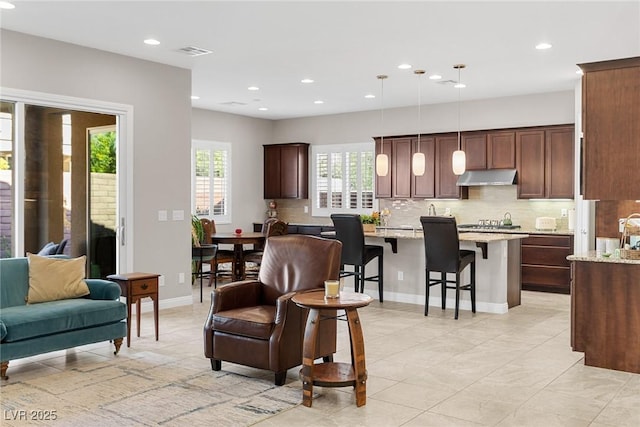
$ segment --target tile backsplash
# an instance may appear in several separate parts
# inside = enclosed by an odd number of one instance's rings
[[[442,215],[449,209],[451,215],[455,216],[459,224],[468,223],[476,223],[480,219],[502,219],[506,212],[510,213],[514,225],[519,225],[526,229],[535,229],[535,218],[542,216],[555,217],[557,221],[559,230],[567,229],[567,217],[561,217],[562,209],[571,209],[575,207],[574,200],[517,200],[517,185],[509,186],[482,186],[469,188],[469,198],[464,200],[414,199],[378,199],[378,210],[389,209],[391,213],[389,226],[411,226],[420,227],[419,217],[427,214],[429,205],[434,204],[437,215]],[[284,199],[278,201],[278,217],[286,222],[302,224],[330,224],[331,220],[327,217],[315,217],[311,215],[311,200],[292,200]],[[305,206],[309,208],[309,213],[304,213]]]

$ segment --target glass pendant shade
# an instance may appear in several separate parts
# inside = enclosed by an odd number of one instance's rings
[[[452,159],[452,163],[453,173],[456,175],[461,175],[465,172],[466,168],[466,156],[464,151],[460,150],[453,151]]]
[[[420,176],[424,175],[425,171],[425,157],[424,153],[414,153],[412,159],[412,171],[415,176]]]
[[[388,156],[385,154],[381,153],[376,156],[376,174],[379,176],[385,176],[388,174],[389,166]]]

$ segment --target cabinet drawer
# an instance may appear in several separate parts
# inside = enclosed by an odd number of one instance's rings
[[[570,268],[561,267],[539,266],[522,265],[522,281],[523,285],[527,284],[538,285],[569,287],[570,281]]]
[[[522,245],[550,246],[554,246],[572,248],[572,236],[566,235],[530,235],[529,237],[522,240]]]
[[[523,264],[543,265],[569,267],[570,264],[566,257],[570,255],[573,251],[569,248],[537,246],[522,246],[521,259],[521,263]]]
[[[146,295],[156,293],[158,292],[158,282],[157,278],[151,278],[147,279],[143,279],[135,280],[131,282],[131,296],[142,295]]]

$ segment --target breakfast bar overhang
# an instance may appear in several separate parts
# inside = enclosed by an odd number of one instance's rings
[[[521,278],[520,259],[521,240],[528,234],[504,233],[482,233],[471,232],[459,234],[460,245],[461,249],[475,250],[477,254],[476,259],[476,311],[500,314],[507,313],[509,308],[520,305]],[[392,246],[385,246],[385,250],[390,249],[390,254],[385,257],[385,272],[397,270],[398,266],[414,274],[411,278],[411,286],[419,288],[403,293],[397,293],[395,300],[402,300],[402,296],[409,294],[417,298],[403,301],[422,304],[424,300],[425,284],[425,263],[423,233],[418,229],[379,229],[374,233],[365,233],[365,238],[372,242],[383,240]],[[429,306],[440,306],[440,292],[436,286],[430,294]],[[459,307],[464,310],[471,310],[469,296],[463,293]],[[454,305],[453,294],[447,298],[447,308]],[[466,270],[463,274],[469,274]]]

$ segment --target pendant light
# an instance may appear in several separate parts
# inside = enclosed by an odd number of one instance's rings
[[[458,90],[458,134],[457,132],[458,140],[458,149],[453,153],[452,158],[452,163],[453,173],[456,175],[461,175],[465,172],[466,168],[466,155],[462,148],[461,142],[460,121],[460,89],[465,86],[461,81],[460,76],[461,70],[467,66],[464,64],[456,64],[453,68],[458,70],[458,78],[457,83],[455,86]]]
[[[389,160],[388,156],[384,152],[384,137],[381,131],[381,138],[380,153],[376,157],[376,174],[379,176],[387,176],[389,169]],[[378,75],[376,79],[379,79],[381,83],[381,129],[384,122],[384,80],[389,76],[385,75]]]
[[[425,155],[421,152],[420,147],[420,142],[421,106],[421,78],[425,71],[423,70],[415,70],[414,72],[418,77],[418,128],[417,145],[417,149],[412,158],[412,171],[415,176],[420,176],[424,175],[425,171]]]

